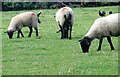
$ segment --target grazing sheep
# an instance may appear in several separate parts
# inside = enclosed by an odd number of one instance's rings
[[[14,32],[17,31],[18,31],[17,39],[18,38],[20,37],[20,33],[23,38],[24,36],[21,30],[23,27],[29,27],[30,31],[28,37],[31,37],[32,32],[32,28],[34,28],[36,31],[36,36],[38,36],[38,23],[41,23],[39,19],[40,18],[38,18],[41,13],[41,12],[37,14],[36,14],[33,12],[24,12],[26,13],[22,13],[17,15],[12,18],[7,31],[4,33],[7,33],[10,39],[12,39],[13,35]]]
[[[68,38],[68,30],[70,30],[70,34],[69,39],[71,39],[72,26],[73,26],[74,21],[74,17],[73,10],[69,7],[64,7],[60,9],[56,12],[55,17],[56,17],[56,21],[58,24],[60,28],[59,32],[60,30],[61,32],[61,39],[66,38]]]
[[[106,13],[105,12],[105,11],[100,12],[99,10],[99,15],[102,17],[104,17]]]
[[[101,50],[101,48],[102,42],[104,37],[107,37],[107,39],[110,45],[111,49],[111,50],[115,50],[114,49],[111,39],[111,36],[120,36],[120,25],[117,24],[120,24],[119,20],[118,22],[118,17],[120,17],[120,13],[115,13],[117,14],[110,14],[109,16],[103,17],[96,19],[90,29],[82,40],[80,40],[80,44],[83,52],[84,53],[89,51],[89,48],[91,44],[92,40],[94,40],[96,38],[101,39],[99,41],[99,45],[97,50],[99,50],[97,51]]]

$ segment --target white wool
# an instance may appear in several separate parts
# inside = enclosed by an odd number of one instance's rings
[[[64,15],[66,15],[71,14],[72,16],[71,21],[73,25],[74,20],[74,16],[73,11],[70,7],[64,7],[62,8],[57,11],[55,17],[56,15],[56,22],[58,22],[59,21],[61,26],[62,25],[63,25],[65,20]]]
[[[110,36],[110,33],[112,33],[111,36],[116,36],[120,35],[120,25],[117,24],[120,24],[120,22],[118,22],[118,18],[120,15],[120,13],[115,13],[117,14],[112,14],[108,16],[96,19],[91,27],[88,32],[85,36],[89,37],[90,38],[94,38],[92,39],[96,38],[100,38],[98,39],[105,37],[106,36]]]
[[[30,26],[30,25],[34,27],[37,27],[38,19],[37,15],[33,12],[24,12],[26,13],[21,13],[17,15],[12,18],[8,28],[8,32],[10,30],[14,30],[15,31],[19,29],[22,29],[23,26]],[[32,15],[33,14],[35,15]]]

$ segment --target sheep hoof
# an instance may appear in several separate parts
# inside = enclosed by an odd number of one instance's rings
[[[38,37],[38,39],[41,39],[41,37]]]
[[[97,49],[97,51],[100,51],[102,49]]]
[[[70,41],[72,38],[69,38]]]
[[[60,38],[63,39],[63,37]]]
[[[16,37],[19,38],[21,37]]]
[[[111,48],[111,50],[116,50],[113,48],[115,47]]]

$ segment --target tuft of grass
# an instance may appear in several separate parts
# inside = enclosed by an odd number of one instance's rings
[[[112,39],[113,45],[114,43],[115,50],[111,51],[108,43],[106,39],[104,39],[102,46],[102,50],[98,52],[97,49],[98,44],[98,40],[94,40],[90,48],[89,53],[82,53],[81,47],[80,46],[78,40],[84,37],[84,36],[87,32],[96,18],[101,17],[97,14],[99,10],[105,10],[107,13],[112,10],[114,14],[115,13],[119,11],[117,6],[109,6],[107,7],[102,7],[82,8],[73,8],[73,9],[75,16],[75,22],[73,28],[72,36],[72,40],[65,39],[61,40],[60,37],[60,33],[56,33],[59,29],[59,28],[55,20],[54,16],[57,10],[57,9],[36,10],[15,11],[2,12],[2,28],[0,28],[0,31],[2,31],[2,63],[3,65],[2,70],[2,74],[5,75],[117,75],[118,73],[118,38],[114,37]],[[26,12],[27,11],[32,11],[38,13],[39,11],[43,11],[40,17],[41,22],[42,22],[39,26],[39,38],[35,36],[35,31],[33,31],[32,36],[29,38],[27,37],[29,32],[29,28],[23,28],[22,30],[25,37],[23,38],[16,38],[17,34],[17,31],[14,35],[13,39],[8,39],[8,38],[7,34],[3,33],[6,31],[12,17],[22,12]]]

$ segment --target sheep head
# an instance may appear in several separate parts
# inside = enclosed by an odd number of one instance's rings
[[[12,39],[14,31],[12,30],[4,32],[7,33],[9,37],[9,39]]]
[[[83,53],[85,53],[89,51],[89,48],[91,44],[90,38],[86,37],[82,38],[84,39],[79,40]]]

